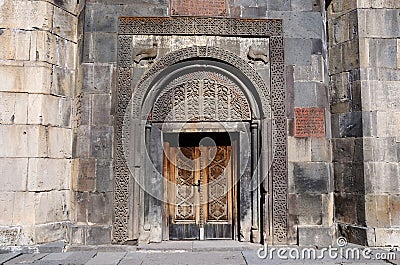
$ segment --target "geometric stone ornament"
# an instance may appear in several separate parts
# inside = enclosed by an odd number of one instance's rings
[[[152,122],[177,121],[208,121],[212,120],[217,121],[251,121],[251,116],[250,107],[244,94],[236,84],[223,75],[212,72],[201,71],[187,74],[186,74],[174,80],[166,86],[156,100],[153,108],[152,117]]]
[[[273,143],[272,180],[272,236],[274,244],[283,244],[287,242],[288,232],[288,208],[287,204],[288,190],[287,147],[287,130],[285,100],[286,96],[285,87],[284,45],[282,20],[276,19],[239,19],[208,17],[119,17],[118,51],[118,76],[116,105],[114,127],[114,208],[113,231],[113,242],[121,244],[128,240],[129,202],[129,192],[131,173],[125,160],[123,142],[125,136],[124,127],[124,117],[132,96],[133,63],[132,58],[133,50],[132,43],[133,35],[196,35],[242,37],[250,38],[269,37],[270,71],[270,90],[265,84],[263,80],[253,68],[243,59],[232,53],[216,47],[188,47],[156,59],[154,63],[144,74],[136,87],[139,97],[136,102],[143,103],[145,91],[157,75],[164,69],[181,61],[192,58],[211,58],[226,62],[239,70],[251,81],[260,97],[264,117],[272,116],[272,139]],[[132,111],[133,115],[139,115],[141,111],[141,104],[136,104]]]

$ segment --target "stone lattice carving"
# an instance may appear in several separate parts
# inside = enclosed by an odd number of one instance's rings
[[[233,19],[210,17],[119,17],[119,34],[142,35],[201,35],[224,36],[235,36],[258,37],[281,36],[283,33],[282,21],[278,19]]]
[[[132,35],[138,34],[145,35],[201,35],[259,37],[270,37],[271,93],[265,84],[261,76],[245,61],[234,54],[215,47],[191,47],[179,50],[157,60],[143,76],[137,87],[137,102],[143,103],[145,93],[151,82],[165,68],[188,58],[214,58],[229,63],[244,73],[254,85],[260,97],[264,117],[270,114],[269,106],[272,106],[273,132],[273,143],[274,157],[272,167],[272,184],[273,188],[272,195],[273,212],[272,222],[274,242],[283,244],[287,239],[288,226],[287,187],[287,131],[285,105],[285,81],[284,46],[282,21],[273,19],[237,19],[194,17],[135,18],[122,16],[119,20],[118,82],[115,127],[114,167],[114,205],[113,242],[122,243],[128,239],[128,224],[129,214],[128,205],[130,173],[123,154],[124,149],[122,143],[124,137],[129,137],[129,132],[123,132],[124,120],[123,118],[132,96],[131,86],[132,74]],[[132,113],[136,115],[140,115],[141,104],[137,104]]]
[[[214,58],[232,65],[242,72],[252,83],[260,96],[260,100],[262,105],[262,112],[261,117],[270,117],[271,112],[270,105],[270,91],[261,76],[244,60],[240,58],[235,54],[220,48],[216,47],[195,46],[186,48],[185,48],[172,52],[167,56],[165,56],[156,61],[152,67],[145,72],[138,84],[135,90],[135,101],[138,104],[134,104],[132,112],[134,115],[143,119],[147,119],[147,116],[140,116],[142,111],[142,106],[146,92],[150,85],[161,71],[172,65],[190,58]],[[148,115],[145,112],[144,115]]]
[[[226,77],[220,74],[211,72],[194,72],[182,76],[176,79],[172,82],[164,89],[154,105],[152,116],[152,121],[164,121],[168,120],[175,121],[203,121],[208,120],[231,121],[242,121],[251,119],[250,107],[245,96],[238,86]]]

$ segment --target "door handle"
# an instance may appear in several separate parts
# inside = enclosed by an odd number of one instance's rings
[[[198,188],[198,192],[200,192],[200,188],[201,184],[199,179],[197,183],[198,184],[192,184],[193,186],[197,186]]]

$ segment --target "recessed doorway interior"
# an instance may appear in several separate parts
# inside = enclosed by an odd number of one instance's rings
[[[219,239],[234,239],[237,235],[237,178],[236,173],[237,135],[233,133],[219,133],[170,133],[164,134],[164,207],[165,228],[169,240],[196,240]]]

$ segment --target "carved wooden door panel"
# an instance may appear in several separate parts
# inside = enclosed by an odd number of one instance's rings
[[[198,147],[169,147],[169,161],[164,168],[164,174],[168,177],[167,194],[169,203],[166,208],[168,212],[168,221],[169,239],[173,240],[194,239],[232,239],[232,211],[233,201],[231,188],[232,184],[231,146],[202,146]]]

